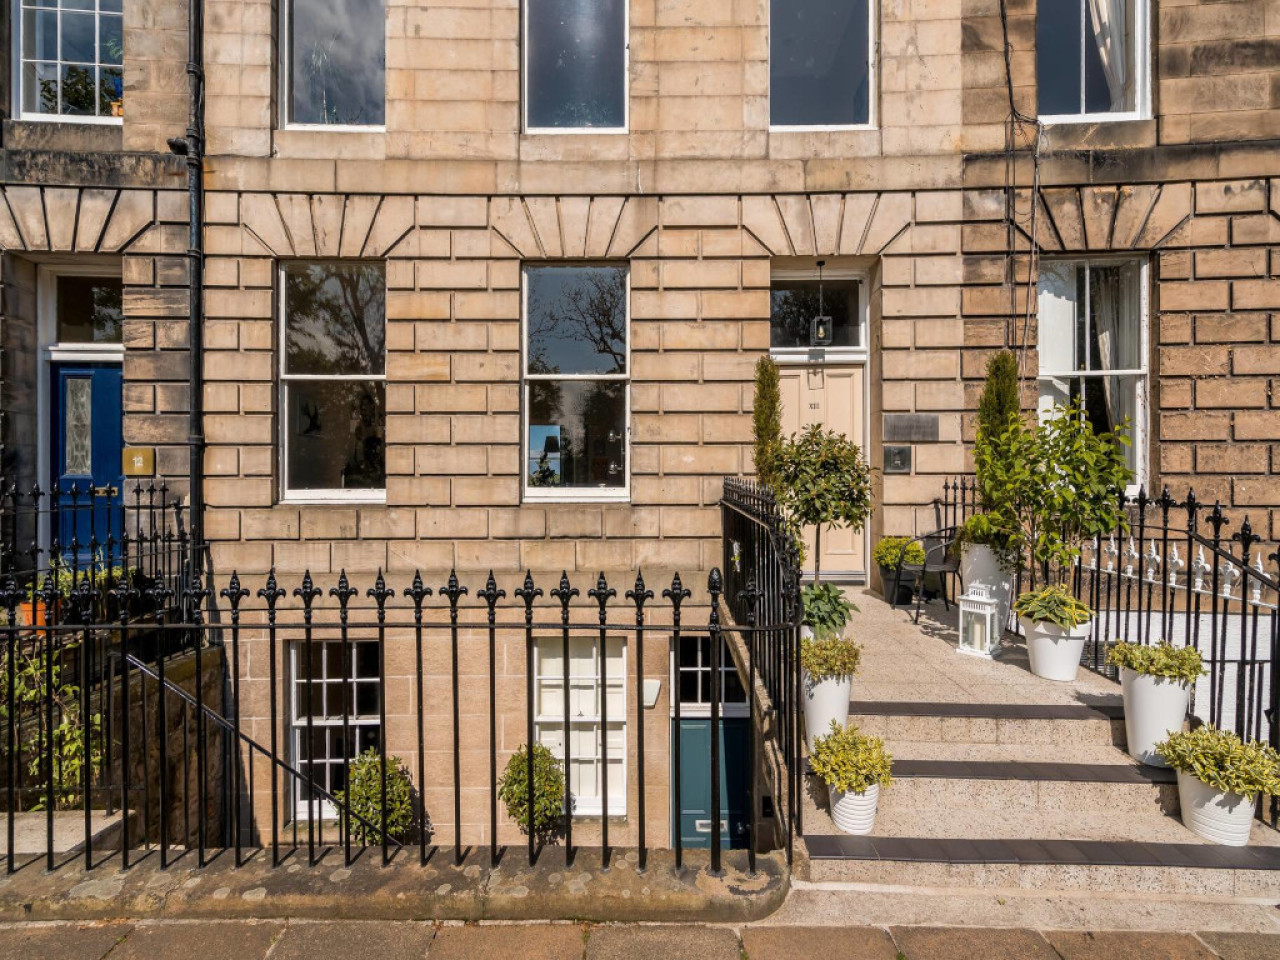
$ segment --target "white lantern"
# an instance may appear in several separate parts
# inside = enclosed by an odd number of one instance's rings
[[[991,659],[1001,653],[1002,626],[999,622],[999,601],[991,596],[986,586],[975,584],[959,600],[959,652]]]

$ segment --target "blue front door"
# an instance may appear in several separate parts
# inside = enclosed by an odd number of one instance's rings
[[[708,717],[686,718],[681,717],[678,734],[681,739],[681,768],[678,830],[685,848],[708,848],[711,841],[711,774],[710,751],[711,721]],[[748,718],[722,718],[720,736],[721,805],[721,833],[725,849],[745,848],[749,840],[749,789]]]
[[[51,505],[53,512],[52,536],[56,539],[63,560],[84,565],[94,560],[95,547],[100,561],[119,557],[120,515],[123,488],[122,369],[118,364],[57,364],[51,369],[52,405],[52,476],[57,481],[58,497]],[[108,537],[117,541],[108,555]]]

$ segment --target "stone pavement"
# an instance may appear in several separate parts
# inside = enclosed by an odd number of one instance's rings
[[[0,957],[27,960],[168,960],[194,954],[201,960],[590,960],[940,960],[1265,960],[1280,957],[1280,935],[1245,933],[1058,932],[1016,928],[711,926],[703,925],[595,925],[571,923],[461,925],[424,922],[210,920],[118,922],[82,924],[32,922],[0,925]]]

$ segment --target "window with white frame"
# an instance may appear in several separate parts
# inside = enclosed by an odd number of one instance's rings
[[[525,495],[527,499],[625,499],[629,490],[629,277],[626,267],[614,265],[530,265],[524,272],[524,341]]]
[[[293,125],[351,126],[381,126],[385,123],[386,0],[287,0],[282,5],[285,46],[286,122]]]
[[[530,130],[561,131],[622,131],[627,125],[628,0],[524,0],[525,21],[525,127]]]
[[[123,31],[122,0],[19,0],[20,23],[18,27],[20,107],[22,117],[56,116],[60,119],[86,119],[119,118],[123,115]]]
[[[362,261],[289,261],[281,264],[281,404],[283,489],[286,498],[377,500],[385,495],[385,263]]]
[[[783,357],[794,354],[807,360],[814,346],[811,337],[814,317],[821,316],[830,318],[830,342],[822,349],[837,353],[843,350],[856,350],[864,347],[863,336],[860,280],[848,272],[827,270],[822,278],[815,270],[774,271],[771,285],[770,346],[775,356]]]
[[[599,816],[603,809],[603,780],[608,777],[609,816],[625,816],[627,801],[626,753],[627,701],[625,642],[621,637],[607,637],[606,654],[602,659],[600,638],[596,636],[570,637],[568,665],[569,683],[569,786],[574,799],[574,814]],[[543,637],[535,643],[535,719],[537,740],[563,763],[565,756],[565,667],[563,637]],[[605,732],[601,701],[607,699],[608,726]],[[608,745],[607,771],[602,740],[606,734]]]
[[[676,662],[678,693],[682,707],[700,707],[710,707],[712,694],[711,683],[713,667],[711,656],[711,641],[709,635],[685,635],[680,636],[680,645]],[[721,679],[720,702],[731,713],[747,703],[745,690],[726,641],[722,641],[721,660],[720,665]]]
[[[776,127],[833,127],[870,124],[874,65],[872,4],[867,0],[770,0],[770,125]]]
[[[303,775],[295,793],[295,808],[299,817],[308,818],[312,808],[318,818],[330,818],[335,814],[321,793],[310,797],[307,777],[313,768],[316,786],[331,795],[345,789],[344,762],[354,761],[363,751],[380,748],[381,683],[378,642],[372,641],[351,642],[345,651],[343,643],[335,641],[298,641],[290,645],[290,751],[293,764]]]
[[[1147,0],[1058,0],[1038,4],[1036,43],[1039,116],[1049,120],[1082,118],[1117,119],[1136,118],[1144,113],[1147,82]]]
[[[1044,261],[1040,264],[1038,291],[1039,412],[1042,419],[1053,414],[1054,408],[1077,402],[1097,433],[1110,432],[1127,423],[1131,443],[1125,455],[1137,483],[1143,482],[1147,419],[1148,343],[1144,265],[1137,261]]]

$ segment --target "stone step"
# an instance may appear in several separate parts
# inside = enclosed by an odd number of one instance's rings
[[[850,718],[862,731],[891,740],[966,743],[1051,744],[1088,744],[1124,746],[1125,738],[1122,708],[1114,704],[1049,704],[870,701],[852,701]]]

